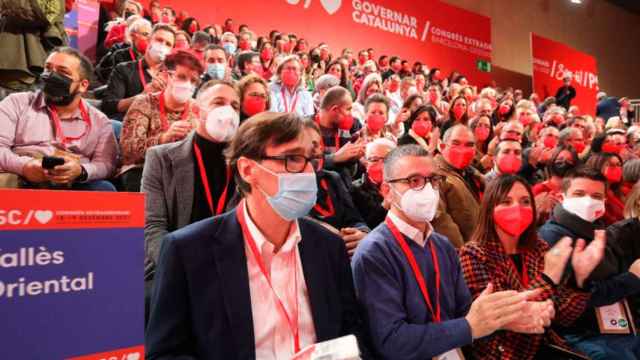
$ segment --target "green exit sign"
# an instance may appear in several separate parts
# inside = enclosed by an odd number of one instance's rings
[[[477,60],[477,64],[476,62],[477,68],[478,70],[484,72],[491,72],[491,63],[487,61],[483,60]]]

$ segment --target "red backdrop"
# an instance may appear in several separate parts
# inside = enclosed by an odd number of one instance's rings
[[[554,96],[558,88],[562,86],[564,73],[568,71],[573,75],[572,85],[576,90],[576,98],[572,100],[572,105],[577,105],[581,113],[595,115],[596,105],[596,95],[599,90],[596,59],[592,56],[574,49],[564,44],[544,38],[532,33],[531,39],[533,66],[533,88],[541,97]]]
[[[335,56],[345,47],[357,50],[370,47],[374,48],[376,57],[383,54],[396,55],[411,61],[421,61],[431,67],[441,67],[447,74],[452,70],[458,70],[467,76],[472,83],[482,85],[489,83],[490,73],[478,71],[478,60],[490,62],[491,52],[491,22],[489,18],[452,6],[437,0],[412,1],[408,0],[237,0],[226,1],[177,0],[162,0],[160,4],[172,6],[176,11],[185,10],[204,24],[217,23],[222,24],[227,17],[233,18],[235,27],[245,22],[258,35],[267,35],[269,31],[276,29],[282,32],[292,32],[307,39],[312,47],[320,42],[326,42]]]

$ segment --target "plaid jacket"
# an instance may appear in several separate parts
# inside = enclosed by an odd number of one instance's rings
[[[481,245],[472,241],[460,249],[460,259],[464,277],[474,299],[484,290],[489,282],[493,283],[495,291],[512,290],[526,290],[520,281],[520,276],[500,243],[492,243]],[[567,326],[576,320],[583,312],[587,306],[589,298],[589,293],[575,290],[562,285],[555,287],[551,285],[542,278],[544,267],[544,255],[550,247],[543,240],[538,239],[535,249],[522,251],[521,256],[526,259],[527,272],[529,279],[528,289],[542,288],[543,292],[538,300],[552,299],[556,312],[553,325]],[[565,342],[550,328],[545,334],[523,334],[502,330],[484,338],[474,341],[472,350],[475,358],[480,359],[533,359],[543,343],[548,343],[563,346]]]

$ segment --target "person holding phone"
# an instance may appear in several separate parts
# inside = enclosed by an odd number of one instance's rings
[[[93,70],[90,61],[76,50],[68,47],[61,47],[53,50],[46,60],[42,77],[45,86],[42,91],[16,93],[8,96],[0,104],[0,187],[57,188],[84,190],[115,191],[115,187],[107,180],[115,169],[117,158],[117,147],[112,125],[106,116],[83,99],[81,95],[89,89],[89,78]]]

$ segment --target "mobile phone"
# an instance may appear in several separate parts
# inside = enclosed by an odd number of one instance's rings
[[[357,142],[357,141],[360,137],[360,133],[359,131],[355,133],[351,136],[351,137],[349,141],[349,142],[353,143]]]
[[[65,159],[60,157],[50,156],[44,156],[42,160],[42,167],[45,169],[51,170],[57,166],[62,165],[65,163]]]

